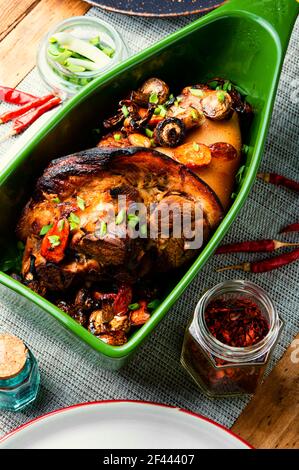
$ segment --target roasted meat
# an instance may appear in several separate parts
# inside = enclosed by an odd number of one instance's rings
[[[213,191],[203,182],[184,166],[153,150],[140,148],[121,149],[103,148],[95,148],[52,161],[38,181],[33,196],[26,206],[20,219],[17,229],[18,236],[26,245],[22,268],[23,279],[39,282],[50,291],[62,291],[83,281],[96,281],[113,280],[119,283],[129,283],[152,271],[166,271],[180,266],[194,256],[198,251],[187,249],[184,237],[174,238],[170,232],[168,239],[160,238],[159,228],[157,238],[141,237],[131,237],[130,229],[142,222],[137,216],[129,212],[136,203],[143,203],[145,208],[154,207],[152,211],[145,214],[145,230],[152,219],[154,224],[160,219],[154,218],[161,204],[168,206],[174,203],[181,205],[187,202],[191,212],[198,201],[204,211],[201,219],[193,222],[193,230],[203,230],[203,237],[205,241],[210,231],[216,227],[222,216],[222,208]],[[114,225],[110,225],[111,207],[117,216]],[[126,196],[125,208],[119,207],[119,196]],[[168,225],[173,226],[173,218]],[[59,239],[63,235],[63,242]]]

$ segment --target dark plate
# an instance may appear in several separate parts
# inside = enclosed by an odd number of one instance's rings
[[[194,14],[211,10],[224,3],[224,0],[217,1],[213,0],[136,0],[85,0],[91,4],[110,11],[122,13],[129,15],[149,16],[158,17],[183,16]]]

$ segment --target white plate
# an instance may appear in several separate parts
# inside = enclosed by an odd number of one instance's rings
[[[143,448],[166,449],[179,449],[183,448],[196,449],[216,448],[225,449],[238,449],[251,447],[223,427],[203,417],[181,409],[150,403],[122,401],[104,402],[86,403],[77,405],[50,413],[26,424],[0,439],[0,448],[46,448],[50,449],[71,448],[100,449],[139,449]]]

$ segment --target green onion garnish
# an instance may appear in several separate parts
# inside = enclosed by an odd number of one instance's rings
[[[153,301],[149,302],[149,305],[148,303],[147,308],[154,310],[155,309],[161,304],[161,301],[158,299],[154,299]]]
[[[200,148],[199,144],[195,142],[193,142],[193,149],[198,152]]]
[[[139,303],[133,303],[129,305],[128,308],[128,309],[133,311],[139,309],[137,308],[141,308],[140,307]]]
[[[107,232],[107,224],[103,221],[101,221],[100,231],[99,234],[101,238],[105,236]]]
[[[63,219],[58,222],[58,226],[57,226],[59,231],[61,232],[63,230],[65,223],[65,222]]]
[[[129,111],[126,105],[123,105],[121,109],[123,114],[125,118],[129,116]]]
[[[118,225],[119,225],[123,222],[125,218],[125,214],[126,212],[124,208],[119,211],[115,220],[115,224]]]
[[[59,198],[60,197],[56,197],[52,199],[52,202],[56,203],[60,203],[61,202]]]
[[[159,100],[157,93],[153,92],[150,96],[149,99],[149,103],[154,104],[158,104]]]
[[[77,196],[77,203],[78,207],[82,210],[85,210],[85,201],[79,196]]]
[[[225,92],[221,91],[220,90],[217,94],[217,98],[220,103],[223,103],[225,100]]]
[[[48,232],[53,226],[53,224],[48,224],[50,225],[46,225],[41,228],[40,233],[41,236],[46,235]]]
[[[122,137],[121,134],[114,134],[114,140],[116,141],[120,141]]]
[[[52,235],[48,237],[48,239],[50,243],[52,248],[54,248],[60,245],[60,236],[56,235]]]
[[[73,230],[77,229],[78,228],[80,223],[80,219],[76,214],[72,213],[71,213],[68,218],[68,220],[70,224],[70,229]]]
[[[147,136],[147,137],[152,138],[154,133],[153,132],[153,131],[148,128],[147,129],[146,127],[145,132]]]
[[[190,93],[194,96],[199,97],[203,97],[204,94],[202,90],[193,88],[190,88]]]

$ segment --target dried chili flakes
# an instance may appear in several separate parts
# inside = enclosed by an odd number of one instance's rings
[[[269,325],[257,304],[248,298],[240,297],[227,299],[219,298],[211,301],[208,305],[205,311],[205,318],[206,324],[209,330],[214,337],[221,342],[227,345],[235,347],[247,347],[258,343],[266,336],[269,330]]]

